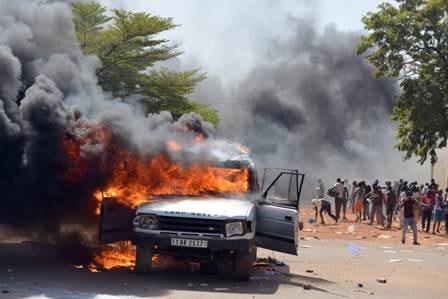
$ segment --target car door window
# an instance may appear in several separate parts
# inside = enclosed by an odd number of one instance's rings
[[[274,204],[296,207],[298,206],[299,197],[300,191],[300,187],[303,179],[299,173],[293,172],[285,172],[281,171],[277,176],[270,185],[264,193],[264,198],[266,202]]]

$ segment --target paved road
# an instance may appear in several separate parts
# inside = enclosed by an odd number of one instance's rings
[[[35,243],[0,243],[0,298],[147,298],[152,297],[175,298],[248,298],[274,297],[279,298],[360,298],[366,297],[387,298],[447,298],[448,284],[448,246],[419,247],[405,246],[386,246],[382,244],[361,244],[359,256],[348,251],[349,241],[327,241],[314,239],[301,241],[300,253],[298,257],[275,253],[275,257],[286,264],[273,267],[278,271],[270,271],[271,266],[258,267],[250,282],[240,282],[229,279],[225,274],[215,275],[202,275],[177,266],[175,270],[158,271],[150,276],[139,276],[125,270],[106,271],[99,273],[92,273],[84,269],[76,269],[56,257],[57,251],[53,247]],[[259,257],[273,256],[273,252],[259,249]],[[378,276],[387,278],[386,285],[375,282]],[[357,287],[357,283],[363,283],[363,288]],[[308,285],[311,289],[307,290],[303,287]],[[313,273],[305,272],[312,269]],[[399,260],[394,263],[389,260]]]

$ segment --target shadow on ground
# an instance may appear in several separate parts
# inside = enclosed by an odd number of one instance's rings
[[[86,269],[77,269],[67,261],[65,256],[58,247],[40,243],[22,242],[24,243],[0,243],[0,298],[23,298],[43,295],[50,298],[92,298],[99,294],[119,296],[126,296],[151,297],[169,295],[173,290],[183,291],[248,294],[254,295],[261,294],[275,294],[281,285],[288,285],[329,293],[325,288],[331,282],[321,278],[290,273],[288,265],[261,265],[257,266],[250,281],[245,282],[232,280],[227,273],[208,275],[193,273],[186,267],[172,267],[168,270],[157,270],[152,274],[145,276],[138,275],[128,269],[118,269],[93,273]]]

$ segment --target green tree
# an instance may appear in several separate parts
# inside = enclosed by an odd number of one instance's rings
[[[134,13],[119,9],[112,9],[111,16],[107,16],[107,9],[103,6],[94,2],[85,4],[73,3],[72,7],[77,41],[85,54],[98,56],[103,64],[96,71],[99,83],[103,89],[112,93],[117,96],[141,95],[141,101],[146,113],[155,113],[168,109],[176,119],[186,112],[198,112],[204,119],[218,125],[219,117],[217,111],[195,101],[188,99],[188,95],[192,93],[197,83],[205,79],[205,74],[200,73],[198,69],[178,72],[154,67],[157,62],[168,60],[181,54],[178,50],[179,45],[171,44],[165,39],[158,38],[158,34],[172,29],[176,27],[171,18],[163,18],[146,13]]]
[[[357,49],[358,54],[366,54],[367,60],[376,67],[373,75],[377,77],[384,76],[397,78],[402,89],[394,107],[392,119],[398,121],[397,136],[397,148],[405,153],[407,159],[414,155],[418,157],[420,163],[425,162],[430,155],[431,164],[437,161],[436,149],[447,147],[448,121],[448,0],[396,0],[398,5],[387,3],[379,4],[377,12],[370,12],[365,15],[362,20],[369,34],[362,37]]]

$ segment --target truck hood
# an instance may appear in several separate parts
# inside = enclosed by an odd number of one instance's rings
[[[251,209],[254,205],[250,199],[246,198],[192,197],[181,197],[179,198],[172,198],[159,200],[142,204],[137,209],[137,213],[154,214],[161,216],[192,217],[199,218],[238,219],[247,219]]]

